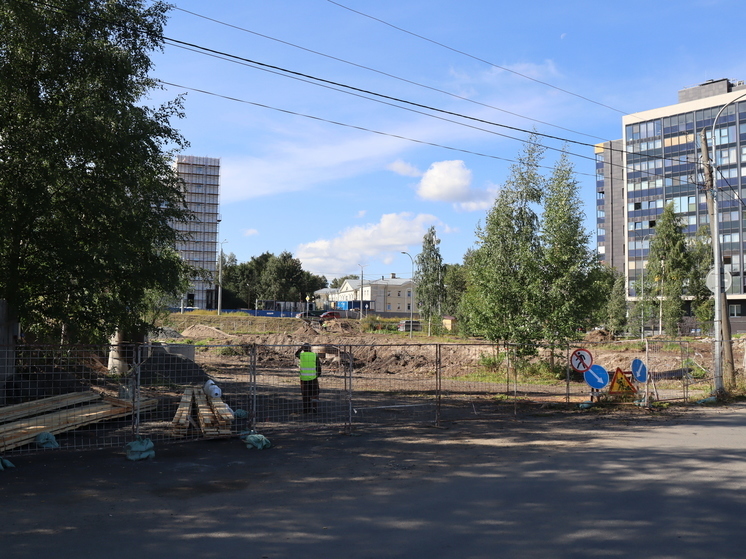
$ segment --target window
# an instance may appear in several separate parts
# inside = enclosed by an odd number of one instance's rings
[[[741,311],[741,305],[739,304],[731,304],[733,305],[729,305],[729,316],[732,317],[742,316]]]

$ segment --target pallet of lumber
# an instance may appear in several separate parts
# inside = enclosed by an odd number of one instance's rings
[[[212,402],[224,404],[219,397],[208,398],[206,394],[201,390],[194,390],[194,398],[197,409],[198,422],[204,435],[209,437],[230,436],[231,434],[232,412],[229,420],[224,411],[218,406],[224,414],[221,415],[216,413]]]
[[[231,428],[234,417],[232,410],[224,403],[220,397],[208,397],[201,387],[193,386],[185,389],[175,414],[172,420],[172,435],[181,437],[186,436],[190,427],[198,428],[205,437],[223,437],[232,435]],[[193,409],[196,409],[197,423],[193,418]]]
[[[112,403],[112,399],[102,400],[99,394],[92,393],[96,399],[88,402],[84,405],[70,408],[68,403],[57,401],[57,410],[39,415],[34,415],[38,407],[34,410],[29,409],[29,413],[22,419],[0,425],[0,452],[4,452],[32,442],[40,433],[47,432],[54,435],[77,429],[81,427],[108,420],[115,419],[132,415],[133,411],[132,403],[121,400]],[[139,406],[140,411],[148,411],[156,408],[158,404],[157,398],[140,401]]]

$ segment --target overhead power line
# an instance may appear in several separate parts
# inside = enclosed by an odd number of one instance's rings
[[[168,44],[216,57],[232,62],[236,61],[260,69],[270,69],[286,77],[300,77],[310,81],[316,85],[325,84],[336,87],[428,110],[527,134],[586,147],[595,147],[595,144],[578,141],[498,123],[410,101],[310,75],[269,64],[184,41],[161,35],[162,39]],[[95,16],[84,14],[40,0],[27,0],[27,3],[78,16],[100,19]],[[401,137],[402,139],[443,148],[512,162],[512,160],[456,148],[451,148],[437,144]],[[299,115],[340,125],[386,135],[380,132],[338,122],[298,113]],[[524,140],[445,119],[449,122],[495,134],[518,141]],[[250,103],[257,105],[292,114],[296,113],[256,103]],[[594,158],[568,152],[567,154],[586,159]],[[204,90],[192,89],[199,92],[227,98],[218,94],[213,94]],[[617,150],[613,148],[607,148],[611,151],[626,153],[626,150]],[[560,149],[547,146],[547,150],[564,151]],[[661,157],[644,155],[652,159],[665,159]],[[434,118],[440,118],[426,113],[419,113]],[[644,172],[652,176],[654,173]],[[391,105],[402,109],[407,108]]]
[[[354,62],[318,51],[296,44],[229,23],[182,8],[174,5],[174,9],[208,21],[276,42],[313,54],[381,75],[426,89],[447,95],[454,98],[530,121],[580,135],[604,141],[607,139],[547,122],[514,112],[441,89]]]
[[[222,60],[247,66],[256,69],[314,85],[381,104],[446,122],[469,128],[508,139],[522,142],[525,138],[520,138],[466,123],[447,118],[390,102],[339,88],[305,79],[298,76],[287,75],[268,68],[257,67],[252,64],[224,58],[218,55],[204,52],[179,45],[171,45],[207,56],[212,56]],[[595,161],[594,157],[579,154],[562,149],[550,146],[545,146],[548,150],[563,152],[576,157]]]
[[[418,34],[392,24],[386,21],[357,10],[351,8],[333,0],[326,0],[330,3],[349,11],[378,22],[397,30],[431,43],[451,51],[473,59],[501,70],[505,71],[564,93],[624,115],[630,114],[629,112],[621,110],[573,92],[548,83],[491,62],[471,54]]]
[[[473,155],[513,163],[517,162],[514,160],[495,155],[478,152],[417,139],[364,127],[341,122],[316,116],[271,106],[266,104],[250,101],[205,90],[173,83],[161,80],[157,80],[161,84],[228,100],[275,111],[290,115],[297,116],[348,128],[406,141]],[[594,176],[592,175],[578,172],[577,175]],[[542,167],[549,169],[551,167],[544,166]]]

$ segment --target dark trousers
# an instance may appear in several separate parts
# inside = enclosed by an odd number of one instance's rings
[[[300,380],[303,406],[303,412],[305,413],[316,412],[318,408],[319,392],[319,387],[318,378],[311,380]]]

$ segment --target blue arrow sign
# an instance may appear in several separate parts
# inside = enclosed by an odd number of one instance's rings
[[[591,388],[602,389],[608,385],[610,379],[609,374],[605,368],[595,363],[589,370],[584,373],[584,378],[586,382]]]
[[[647,368],[643,361],[639,359],[634,359],[631,366],[631,370],[634,377],[639,383],[643,383],[647,382],[648,375],[647,374]]]

